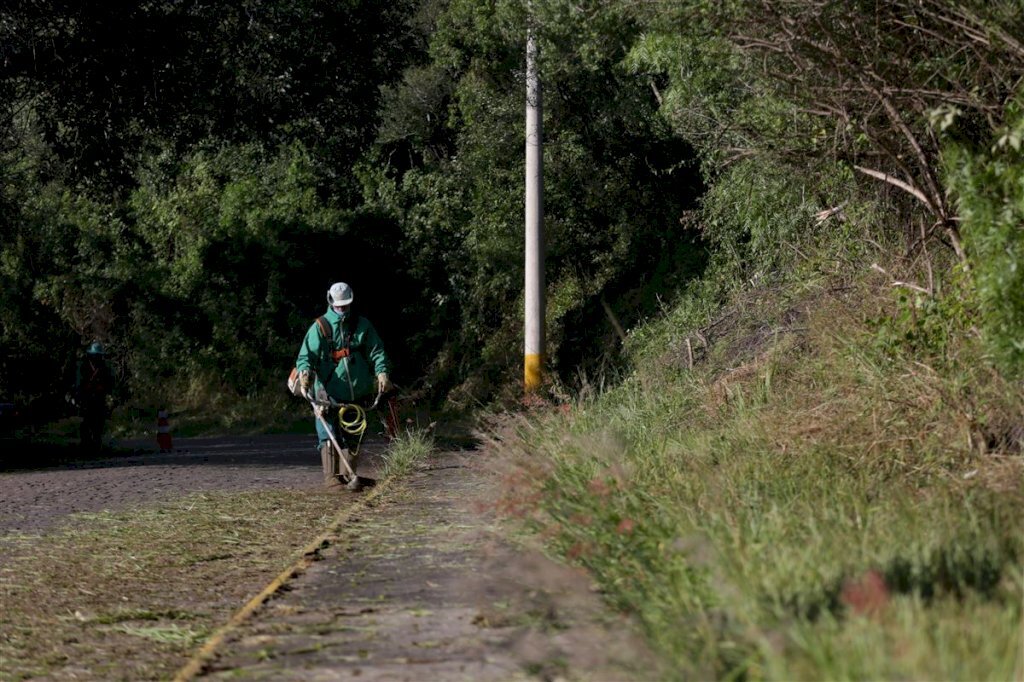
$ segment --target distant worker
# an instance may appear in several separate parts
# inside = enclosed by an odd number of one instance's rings
[[[342,281],[330,286],[327,294],[328,310],[310,326],[300,347],[295,365],[298,375],[299,393],[308,399],[320,403],[332,402],[360,403],[393,389],[388,375],[389,362],[381,340],[371,322],[352,310],[354,295],[351,287]],[[341,428],[337,409],[324,409],[314,406],[325,419],[315,419],[325,484],[329,486],[345,485],[353,491],[361,487],[359,477],[350,477],[342,467],[339,455],[334,449],[325,426],[329,427],[342,449],[341,453],[352,472],[356,471],[359,440]]]
[[[108,411],[107,398],[111,391],[113,383],[112,375],[105,358],[106,354],[104,346],[98,341],[93,341],[86,351],[84,359],[78,363],[75,384],[74,403],[78,408],[82,420],[80,428],[80,443],[83,451],[94,453],[100,450]]]

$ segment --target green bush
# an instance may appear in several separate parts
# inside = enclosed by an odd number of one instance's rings
[[[812,227],[811,206],[806,199],[807,187],[803,179],[796,177],[786,168],[761,159],[738,163],[716,179],[703,199],[704,233],[715,249],[724,254],[731,266],[751,275],[760,275],[792,258],[796,244]]]
[[[976,288],[983,331],[992,353],[1005,370],[1016,377],[1024,374],[1024,92],[1008,107],[1007,118],[1008,124],[990,148],[979,149],[962,144],[950,144],[945,151],[947,183],[956,200],[963,238]]]
[[[349,220],[318,194],[320,179],[314,159],[300,143],[268,150],[259,145],[208,144],[197,147],[179,161],[165,155],[152,156],[140,174],[140,185],[131,195],[132,218],[146,265],[139,265],[133,275],[149,298],[148,304],[136,298],[132,313],[131,344],[138,361],[131,371],[135,382],[144,393],[156,392],[172,377],[187,382],[198,377],[218,377],[218,389],[250,394],[261,389],[271,377],[265,368],[273,367],[284,373],[308,320],[300,315],[302,298],[311,298],[321,281],[308,281],[309,268],[296,261],[296,246],[304,241],[314,242],[318,235],[343,235]]]

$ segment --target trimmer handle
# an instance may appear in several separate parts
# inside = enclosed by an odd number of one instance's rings
[[[382,402],[386,403],[388,399],[398,394],[399,392],[398,388],[393,384],[390,390],[382,392],[378,392],[372,405],[367,410],[373,410],[379,407]]]

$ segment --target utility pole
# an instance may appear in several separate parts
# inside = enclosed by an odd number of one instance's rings
[[[543,213],[543,137],[541,88],[538,75],[536,35],[531,24],[528,28],[526,58],[526,127],[525,164],[525,314],[524,381],[525,392],[530,393],[539,389],[542,381],[545,350],[545,291]]]

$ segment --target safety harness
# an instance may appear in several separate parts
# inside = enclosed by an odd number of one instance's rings
[[[79,392],[80,397],[84,399],[94,399],[104,397],[109,390],[108,369],[102,360],[94,360],[87,356],[82,365]]]
[[[333,331],[329,322],[326,316],[320,316],[315,321],[318,326],[322,339],[327,341],[328,344],[327,351],[330,357],[335,364],[339,363],[343,359],[350,356],[352,352],[350,347],[347,342],[342,348],[334,349],[334,342]],[[344,328],[339,325],[343,339],[347,340],[345,333]]]
[[[322,342],[326,342],[326,354],[331,360],[335,366],[353,353],[347,342],[341,349],[334,349],[335,345],[333,331],[330,323],[326,316],[319,316],[314,322],[317,326]],[[290,391],[295,395],[299,395],[298,372],[297,368],[293,367],[289,375],[287,383]],[[342,338],[347,339],[343,328],[341,328]],[[334,366],[330,369],[333,373]]]

